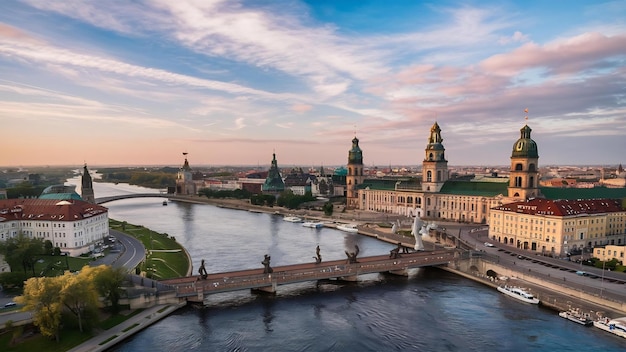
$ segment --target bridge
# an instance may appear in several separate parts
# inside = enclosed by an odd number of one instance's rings
[[[156,197],[174,199],[174,200],[179,199],[184,199],[184,197],[173,194],[163,193],[130,193],[128,194],[117,195],[113,196],[96,198],[95,200],[96,204],[103,204],[109,202],[126,199],[139,198],[147,198]]]
[[[446,265],[459,256],[458,250],[452,249],[427,252],[404,253],[395,258],[391,258],[387,255],[374,256],[358,258],[356,263],[351,263],[347,260],[339,260],[317,263],[310,263],[273,267],[272,273],[265,273],[263,268],[238,271],[209,274],[204,279],[200,276],[192,276],[159,281],[159,283],[164,284],[174,289],[178,298],[193,302],[202,302],[207,295],[246,289],[257,290],[271,293],[276,292],[276,286],[308,281],[331,280],[357,281],[359,275],[386,272],[399,275],[407,275],[407,269],[429,266],[437,266]]]

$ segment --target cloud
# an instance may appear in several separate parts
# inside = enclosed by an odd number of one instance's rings
[[[310,111],[313,107],[311,105],[307,104],[295,104],[291,106],[291,110],[300,113],[302,113]]]

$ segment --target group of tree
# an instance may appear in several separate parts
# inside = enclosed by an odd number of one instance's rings
[[[32,277],[26,281],[22,295],[15,298],[16,302],[23,305],[23,310],[33,311],[33,323],[43,335],[59,341],[61,327],[69,327],[77,325],[79,330],[83,332],[92,327],[97,320],[98,301],[100,296],[115,311],[119,309],[120,287],[125,275],[123,269],[102,265],[95,267],[85,266],[77,273],[65,272],[62,276],[48,277]]]
[[[272,207],[274,206],[276,202],[276,198],[274,195],[268,194],[255,194],[250,197],[250,203],[253,205],[265,206]]]
[[[306,195],[298,195],[294,194],[291,190],[286,190],[280,194],[277,200],[277,205],[283,207],[290,209],[297,209],[300,205],[304,203],[309,202],[316,200],[317,199],[311,195],[313,194],[309,191],[304,194]]]
[[[102,175],[101,180],[107,182],[119,182],[151,188],[164,188],[169,186],[173,186],[176,182],[176,170],[171,168],[164,168],[152,170],[134,170],[115,168],[98,170]]]
[[[35,274],[35,264],[39,257],[43,255],[50,255],[53,250],[51,241],[45,241],[40,238],[32,238],[20,232],[17,236],[7,238],[5,241],[0,242],[0,254],[4,255],[6,261],[12,269],[12,271],[16,271],[20,267],[24,273],[32,272],[33,277]]]

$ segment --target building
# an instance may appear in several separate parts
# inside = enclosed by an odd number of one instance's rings
[[[22,233],[31,238],[39,238],[51,241],[54,247],[58,247],[71,256],[77,256],[92,251],[96,243],[103,240],[109,233],[108,208],[77,199],[8,199],[0,201],[0,242]]]
[[[186,156],[189,153],[182,153],[185,157],[183,166],[179,170],[177,174],[176,185],[176,195],[197,195],[198,190],[198,186],[196,182],[194,182],[192,170],[190,166]]]
[[[83,200],[90,203],[95,204],[95,198],[93,186],[92,178],[87,168],[87,166],[85,163],[84,167],[81,180],[81,196]]]
[[[359,146],[359,139],[355,136],[352,141],[352,148],[349,150],[348,159],[346,181],[346,207],[349,209],[359,209],[359,197],[358,190],[360,185],[362,184],[365,177],[363,173],[363,158],[362,151]]]
[[[530,251],[557,256],[564,256],[572,251],[604,245],[623,245],[626,237],[626,208],[620,200],[612,199],[560,200],[551,200],[540,198],[529,199],[529,200],[510,203],[493,208],[490,212],[489,229],[489,236],[492,240]]]
[[[272,194],[277,196],[285,190],[285,185],[282,178],[279,167],[278,167],[275,153],[273,153],[273,156],[268,174],[261,188],[263,193],[268,194]]]
[[[593,253],[593,257],[597,258],[602,261],[605,262],[615,259],[623,265],[624,261],[624,254],[626,247],[625,245],[607,245],[600,247],[594,248]]]

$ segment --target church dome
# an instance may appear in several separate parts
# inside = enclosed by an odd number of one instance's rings
[[[511,157],[539,158],[537,145],[535,141],[531,139],[531,128],[526,125],[521,129],[520,128],[521,135],[519,139],[514,143]]]

